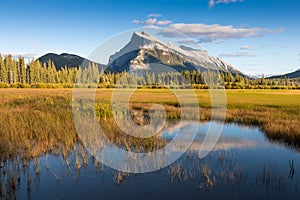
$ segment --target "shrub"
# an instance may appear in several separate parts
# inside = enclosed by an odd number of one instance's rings
[[[168,88],[173,89],[177,89],[179,88],[175,85],[170,85],[170,87]]]
[[[272,86],[271,89],[275,89],[276,90],[280,89],[280,86]]]
[[[0,88],[8,88],[8,85],[6,83],[0,82]]]
[[[232,87],[230,83],[226,83],[228,84],[225,84],[225,89],[232,89]]]
[[[66,83],[62,84],[62,87],[65,88],[73,88],[74,86],[74,84],[70,83]]]
[[[46,84],[42,83],[36,83],[38,84],[34,84],[34,88],[47,88]]]
[[[18,87],[19,88],[30,88],[30,85],[28,84],[20,83]]]
[[[10,88],[20,88],[18,86],[20,85],[17,83],[12,83],[11,85],[10,83]]]

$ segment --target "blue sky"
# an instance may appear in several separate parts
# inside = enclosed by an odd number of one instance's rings
[[[101,0],[79,0],[75,1],[67,0],[36,1],[32,0],[12,0],[8,1],[1,1],[1,11],[0,52],[4,54],[10,53],[16,55],[22,55],[26,57],[37,57],[49,52],[60,53],[64,52],[73,53],[86,57],[102,42],[111,36],[127,30],[148,26],[156,26],[180,31],[189,36],[212,55],[220,57],[245,73],[254,75],[261,74],[278,74],[292,71],[300,68],[300,28],[298,20],[300,19],[300,1],[296,0],[192,0],[145,0],[141,1]]]

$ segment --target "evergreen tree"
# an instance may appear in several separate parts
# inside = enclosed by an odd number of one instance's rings
[[[7,68],[6,64],[5,64],[3,59],[0,53],[0,82],[7,83]]]
[[[26,83],[26,69],[25,62],[24,58],[20,57],[18,59],[18,78],[19,76],[18,82],[23,83],[23,84]]]

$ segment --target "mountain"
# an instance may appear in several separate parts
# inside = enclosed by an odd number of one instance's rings
[[[81,65],[86,60],[86,62],[85,64],[92,63],[94,62],[87,60],[86,59],[77,55],[70,54],[64,53],[60,54],[60,55],[52,53],[49,53],[37,59],[38,60],[42,63],[46,63],[50,60],[53,61],[56,68],[58,70],[64,67],[64,66],[71,67],[77,67]]]
[[[108,69],[109,71],[118,72],[125,71],[123,70],[134,72],[148,71],[155,72],[175,71],[194,70],[219,70],[225,72],[229,71],[234,74],[238,73],[242,75],[244,74],[237,70],[231,65],[220,59],[209,55],[207,51],[203,50],[195,49],[181,45],[181,47],[171,43],[165,44],[148,33],[142,32],[134,32],[128,44],[109,58]]]
[[[290,78],[300,78],[300,69],[297,70],[293,72],[282,75],[279,75],[268,77],[270,79],[285,78],[283,77]]]

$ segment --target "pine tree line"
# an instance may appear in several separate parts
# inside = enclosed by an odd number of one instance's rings
[[[142,75],[133,74],[124,72],[120,73],[115,73],[109,72],[105,73],[103,68],[99,68],[97,64],[93,63],[87,63],[85,67],[64,67],[58,70],[56,68],[53,62],[49,60],[47,63],[40,63],[38,60],[29,62],[27,65],[23,57],[13,58],[10,54],[3,57],[0,54],[0,87],[46,87],[50,86],[61,87],[73,87],[75,81],[80,83],[83,85],[96,85],[99,87],[128,87],[139,86],[156,88],[154,87],[170,86],[184,88],[188,87],[199,88],[208,88],[208,85],[213,85],[216,87],[223,87],[231,89],[254,88],[269,88],[280,89],[281,86],[299,88],[300,79],[295,79],[291,80],[286,78],[274,79],[267,79],[263,77],[258,79],[252,79],[239,75],[238,73],[234,75],[229,72],[204,71],[202,72],[196,70],[192,71],[174,72],[167,72],[158,74],[146,72]]]

